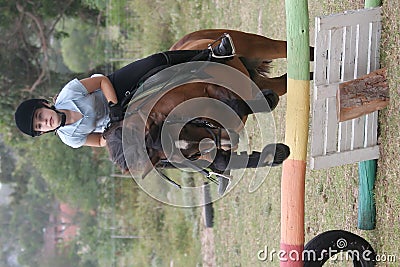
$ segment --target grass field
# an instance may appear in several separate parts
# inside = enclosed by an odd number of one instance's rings
[[[357,164],[344,166],[321,171],[308,171],[306,179],[305,234],[306,242],[321,232],[333,229],[344,229],[360,235],[369,240],[379,254],[397,256],[397,263],[382,262],[377,266],[398,266],[400,259],[399,241],[400,218],[399,211],[400,198],[397,193],[399,189],[399,122],[399,54],[400,36],[399,32],[400,16],[399,1],[385,1],[383,7],[382,53],[381,64],[388,68],[391,93],[391,105],[380,113],[380,130],[381,156],[378,163],[378,173],[375,192],[376,196],[377,218],[376,230],[370,231],[357,230],[358,168]],[[216,262],[217,266],[279,266],[278,260],[271,262],[260,262],[257,257],[257,252],[266,248],[279,250],[280,238],[280,168],[270,173],[260,189],[252,194],[248,193],[246,182],[242,181],[228,196],[216,203],[217,213],[217,225],[214,229],[215,236]],[[273,38],[285,38],[284,7],[280,1],[261,2],[251,17],[242,16],[241,29],[260,33]],[[310,13],[310,34],[313,39],[314,16],[341,12],[345,10],[363,8],[363,1],[309,1]],[[276,123],[284,121],[285,114],[285,98],[275,114]],[[284,124],[277,123],[277,140],[284,141]],[[345,266],[343,262],[330,262],[334,266]],[[229,21],[221,23],[220,27],[229,27]],[[239,6],[233,9],[232,14],[236,13]],[[248,7],[255,3],[240,6]]]
[[[377,266],[399,266],[400,258],[400,197],[398,193],[400,186],[399,144],[400,136],[400,116],[399,112],[400,98],[400,0],[392,0],[383,2],[383,23],[381,47],[381,65],[388,68],[391,102],[388,108],[379,113],[381,154],[378,164],[378,172],[375,191],[377,214],[376,230],[370,231],[357,230],[358,170],[357,165],[349,165],[321,171],[307,171],[306,184],[305,231],[306,242],[321,232],[333,229],[341,229],[350,231],[368,239],[379,255],[396,255],[397,263],[381,263]],[[188,230],[186,224],[178,224],[183,217],[178,208],[164,207],[167,211],[164,215],[162,226],[166,234],[160,239],[150,239],[138,242],[142,246],[153,247],[155,251],[163,251],[164,265],[157,264],[157,258],[151,261],[153,266],[166,266],[165,258],[170,258],[174,266],[195,266],[201,264],[200,251],[200,233],[206,233],[213,243],[213,251],[208,251],[204,265],[229,266],[279,266],[279,261],[261,262],[257,257],[257,252],[266,248],[279,250],[280,238],[280,189],[281,167],[272,169],[265,181],[257,191],[250,193],[248,188],[249,180],[245,177],[252,177],[255,171],[250,169],[240,183],[225,197],[215,203],[215,226],[211,232],[202,231],[200,225]],[[284,1],[273,0],[269,1],[256,0],[247,1],[214,0],[216,1],[203,1],[202,5],[195,5],[201,1],[186,2],[184,11],[186,23],[184,29],[176,30],[176,35],[206,27],[219,28],[229,28],[257,33],[276,39],[286,39],[286,34]],[[313,43],[314,17],[341,12],[346,10],[363,8],[364,1],[309,0],[311,45]],[[281,103],[274,112],[277,141],[284,142],[286,99],[282,96]],[[121,257],[119,266],[134,266],[135,257],[139,258],[141,252],[147,253],[148,247],[139,251],[135,245],[130,257]],[[285,72],[285,60],[280,60],[275,63],[271,74],[275,75]],[[257,134],[258,130],[250,121],[245,128],[254,135],[253,148],[258,148]],[[201,15],[192,20],[187,16],[193,8]],[[194,217],[201,224],[200,209],[193,209]],[[341,262],[329,262],[333,266],[348,266]],[[260,176],[267,175],[266,169],[256,172]],[[178,246],[181,237],[187,246],[182,247]],[[150,205],[159,207],[161,203],[150,201]],[[184,234],[185,229],[191,232],[190,236]],[[130,214],[129,208],[125,207],[126,214]],[[151,211],[156,213],[157,207]],[[172,240],[169,247],[168,240]],[[152,230],[147,234],[151,236]]]

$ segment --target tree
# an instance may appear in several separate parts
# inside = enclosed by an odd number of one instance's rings
[[[3,142],[1,136],[0,137],[0,183],[10,183],[14,182],[13,178],[12,177],[12,173],[15,168],[14,157],[11,148],[7,147]]]
[[[73,150],[60,143],[57,137],[49,136],[36,140],[24,137],[15,127],[13,116],[16,106],[24,99],[35,97],[47,98],[56,94],[67,81],[80,75],[79,73],[57,73],[51,64],[53,55],[57,52],[52,42],[60,42],[69,36],[59,24],[70,19],[75,19],[77,24],[85,25],[84,30],[89,31],[94,24],[98,29],[105,24],[100,11],[82,5],[82,0],[44,0],[14,1],[0,0],[0,35],[0,63],[3,67],[0,76],[0,132],[6,142],[7,146],[0,145],[2,160],[2,170],[1,181],[15,183],[14,201],[4,209],[0,209],[0,221],[3,222],[0,228],[0,241],[2,248],[0,264],[6,264],[9,258],[18,255],[19,261],[27,266],[43,266],[39,260],[39,255],[43,242],[43,228],[48,222],[49,214],[52,210],[51,204],[54,200],[54,192],[64,199],[71,199],[75,206],[95,209],[97,192],[96,173],[103,168],[94,164],[91,149]],[[74,266],[79,266],[77,257],[68,257],[76,260],[70,262]],[[86,266],[97,266],[87,261]]]
[[[49,216],[52,210],[49,206],[52,198],[51,194],[43,184],[40,177],[34,177],[29,181],[33,182],[27,186],[27,192],[21,198],[18,203],[14,202],[8,206],[0,206],[0,220],[2,224],[0,228],[0,239],[2,247],[1,261],[6,262],[8,258],[17,253],[21,264],[25,263],[29,266],[39,266],[37,263],[38,255],[42,248],[43,240],[43,234],[42,229],[47,224]]]
[[[52,192],[54,192],[58,198],[84,210],[88,210],[95,209],[97,202],[97,177],[105,174],[101,172],[110,170],[110,162],[107,160],[97,162],[93,155],[91,148],[87,147],[76,149],[71,148],[62,143],[55,135],[48,134],[39,138],[32,147],[26,150],[26,154],[31,160],[34,167],[38,169],[46,181]]]
[[[104,53],[98,53],[98,51],[104,52],[105,44],[98,38],[99,34],[99,30],[95,27],[87,23],[83,23],[77,19],[67,19],[63,25],[63,31],[68,32],[68,37],[61,39],[61,49],[64,61],[67,67],[72,71],[76,73],[82,73],[88,71],[105,62]]]
[[[66,17],[73,17],[78,18],[85,22],[90,22],[98,25],[103,23],[98,10],[91,9],[86,6],[82,6],[80,0],[69,0],[65,1],[57,0],[8,1],[6,0],[0,0],[0,10],[1,14],[0,27],[0,33],[2,37],[0,40],[0,63],[3,67],[0,76],[0,129],[4,133],[7,140],[11,139],[12,133],[16,131],[13,120],[13,112],[21,99],[55,94],[54,88],[54,84],[60,85],[61,77],[52,71],[49,64],[52,48],[50,44],[52,40],[66,36],[61,32],[57,32],[56,25]]]

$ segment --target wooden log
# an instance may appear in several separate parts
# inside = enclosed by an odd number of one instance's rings
[[[384,68],[370,73],[357,79],[339,84],[339,87],[337,91],[337,110],[338,120],[341,122],[359,117],[384,108],[389,104],[389,90],[386,75],[386,69]]]

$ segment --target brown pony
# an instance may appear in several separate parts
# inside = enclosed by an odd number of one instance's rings
[[[274,78],[267,77],[268,65],[271,60],[286,57],[286,42],[267,38],[259,35],[231,30],[222,29],[218,30],[202,30],[188,34],[172,46],[169,50],[205,49],[216,40],[226,33],[231,36],[236,50],[236,56],[222,65],[217,63],[211,63],[203,67],[201,73],[208,78],[202,79],[197,78],[185,83],[175,83],[170,89],[156,92],[147,97],[133,98],[126,114],[123,124],[123,136],[120,123],[118,130],[120,134],[118,138],[111,138],[106,141],[110,149],[115,142],[123,142],[124,150],[110,150],[112,159],[125,169],[129,169],[132,174],[139,174],[142,178],[154,167],[173,162],[178,165],[185,162],[184,166],[189,167],[197,166],[210,168],[215,171],[223,172],[231,168],[241,168],[280,164],[289,156],[289,148],[282,144],[275,144],[266,146],[263,153],[255,152],[243,163],[243,157],[232,152],[237,148],[238,138],[238,133],[244,126],[248,115],[254,112],[267,112],[276,107],[280,96],[286,93],[286,75]],[[191,110],[192,105],[190,101],[205,101],[200,115],[195,113],[199,110]],[[225,112],[213,100],[217,100],[231,108],[235,112]],[[219,119],[214,116],[221,113],[229,115]],[[237,78],[242,76],[248,79]]]

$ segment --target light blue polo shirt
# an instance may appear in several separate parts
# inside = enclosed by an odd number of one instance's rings
[[[83,116],[81,119],[72,124],[66,125],[58,129],[57,133],[60,138],[65,144],[74,148],[81,147],[86,142],[88,134],[95,133],[102,133],[109,122],[109,110],[107,101],[100,88],[92,93],[88,93],[87,89],[83,85],[78,79],[74,79],[65,85],[59,94],[55,103],[55,106],[57,110],[64,109],[80,112]]]

